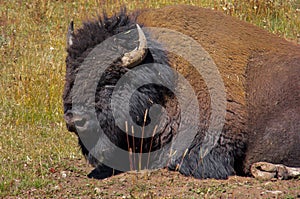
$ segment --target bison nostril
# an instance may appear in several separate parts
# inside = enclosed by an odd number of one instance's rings
[[[77,120],[75,121],[75,125],[78,127],[83,127],[85,125],[86,121],[86,120],[87,119],[83,118],[79,120]]]
[[[64,116],[64,118],[67,124],[72,126],[83,127],[87,121],[85,117],[83,115],[75,113],[71,111],[67,111]]]
[[[64,118],[66,122],[68,130],[73,132],[77,132],[78,129],[76,128],[80,128],[82,131],[82,128],[86,125],[87,121],[87,119],[83,113],[80,113],[69,110],[64,114]]]
[[[71,112],[67,112],[66,114],[65,112],[64,118],[67,124],[68,124],[72,123],[73,115],[73,113]]]

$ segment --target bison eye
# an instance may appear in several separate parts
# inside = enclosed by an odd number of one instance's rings
[[[79,127],[83,127],[85,125],[86,121],[86,120],[87,119],[83,118],[80,120],[75,121],[75,125]]]

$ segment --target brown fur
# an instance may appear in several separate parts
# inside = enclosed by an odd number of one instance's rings
[[[248,142],[245,164],[245,170],[248,174],[250,165],[257,161],[272,161],[300,166],[300,126],[299,121],[300,93],[300,47],[255,26],[212,10],[182,5],[153,10],[142,11],[137,21],[145,26],[156,27],[162,27],[175,30],[191,37],[202,45],[205,50],[210,54],[217,66],[224,82],[227,93],[227,113],[226,118],[227,122],[225,128],[229,128],[233,138],[240,134],[245,134]],[[192,67],[186,67],[186,62],[179,58],[171,59],[174,66],[190,81],[197,93],[201,108],[209,110],[208,103],[201,103],[203,96],[207,96],[207,92],[205,92],[203,80]],[[262,140],[266,133],[267,124],[276,128],[267,140]],[[278,122],[282,123],[280,127],[276,126]],[[270,158],[277,155],[279,158]]]

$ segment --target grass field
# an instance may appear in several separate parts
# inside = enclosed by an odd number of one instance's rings
[[[54,180],[48,177],[50,168],[54,168],[58,165],[67,166],[64,160],[75,160],[82,157],[78,150],[75,136],[67,132],[62,116],[62,94],[64,82],[65,64],[65,38],[67,26],[71,19],[74,19],[76,26],[80,26],[81,21],[95,16],[105,8],[110,13],[119,9],[121,5],[126,4],[129,10],[146,7],[159,7],[167,5],[183,3],[212,8],[260,26],[280,36],[296,42],[300,40],[300,0],[242,0],[238,1],[214,0],[163,0],[159,1],[149,0],[125,0],[121,2],[111,0],[107,1],[96,0],[92,1],[83,0],[73,1],[69,0],[61,1],[38,0],[22,1],[7,0],[0,2],[0,52],[1,56],[0,71],[0,197],[18,195],[24,190],[32,188],[38,189],[49,184],[55,184]]]

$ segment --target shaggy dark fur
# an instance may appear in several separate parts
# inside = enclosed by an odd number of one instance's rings
[[[98,122],[106,135],[115,145],[125,150],[131,149],[139,151],[142,146],[142,152],[155,151],[170,143],[176,134],[178,129],[178,125],[183,118],[179,117],[180,110],[176,97],[170,90],[162,86],[153,84],[140,87],[132,96],[130,100],[130,114],[134,122],[140,126],[144,126],[144,113],[154,104],[160,104],[166,111],[166,118],[158,118],[158,120],[166,120],[164,127],[151,138],[142,139],[128,135],[115,125],[115,121],[113,117],[110,102],[111,97],[114,87],[118,81],[129,69],[125,69],[119,66],[116,60],[106,71],[99,81],[95,98],[95,105]],[[181,174],[198,178],[226,178],[230,175],[238,174],[243,176],[248,170],[248,164],[244,166],[245,162],[261,161],[264,154],[258,149],[256,150],[254,142],[249,141],[249,132],[258,131],[264,131],[261,126],[256,126],[257,121],[239,116],[239,121],[242,121],[240,127],[234,119],[226,123],[216,146],[203,158],[199,156],[200,146],[204,135],[207,129],[205,120],[209,118],[210,113],[203,110],[199,126],[201,126],[200,130],[189,148],[187,154],[182,158],[169,160],[166,166],[172,170],[178,169]],[[89,105],[82,104],[82,110],[75,110],[72,106],[72,90],[78,69],[80,65],[95,46],[111,36],[131,29],[135,29],[136,19],[135,17],[127,15],[124,9],[121,12],[110,18],[105,15],[96,21],[84,23],[82,28],[78,29],[74,36],[72,45],[67,48],[68,55],[66,61],[67,66],[65,87],[63,96],[65,117],[72,118],[74,113],[81,115],[85,115]],[[96,168],[89,176],[100,179],[108,177],[122,171],[117,171],[103,164],[89,154],[89,150],[84,146],[79,136],[79,145],[81,146],[82,152]],[[167,54],[157,49],[152,49],[147,55],[141,64],[152,63],[171,65]],[[169,67],[166,67],[161,75],[165,79],[166,83],[176,86],[176,76]],[[262,84],[249,83],[248,88],[251,91],[248,97],[252,102],[257,99],[252,99],[257,85]],[[287,117],[287,114],[294,114],[294,119],[299,119],[299,115],[291,108],[287,108],[282,117]],[[234,111],[228,110],[229,114],[232,114],[234,118],[240,111],[248,116],[248,112],[243,108],[238,108]],[[159,74],[154,75],[149,72],[141,75],[140,79],[150,79],[155,78]],[[77,133],[75,123],[67,123],[68,130]],[[228,103],[238,107],[242,107],[241,105],[230,98],[230,94],[228,94]],[[258,113],[254,111],[249,113],[249,117],[255,118],[259,119]],[[122,91],[125,96],[129,91],[130,87],[125,85]],[[106,157],[113,157],[114,151],[106,151]],[[254,79],[257,72],[249,71],[249,76]],[[278,157],[274,162],[285,163],[282,157]],[[204,97],[199,103],[208,103],[210,99]],[[96,133],[94,146],[102,135]],[[151,161],[164,162],[157,157],[152,157]],[[143,160],[142,168],[148,167],[147,160]],[[292,164],[299,165],[300,163],[298,156]],[[295,126],[289,131],[298,131],[300,126]],[[151,122],[148,113],[145,125]],[[268,157],[267,160],[272,162],[275,159]],[[247,146],[251,146],[252,150],[247,150]],[[251,106],[256,107],[254,103],[249,103]],[[298,151],[291,155],[299,155]],[[133,165],[133,169],[137,169],[137,165]],[[268,119],[269,116],[260,115]],[[145,132],[150,136],[152,132]],[[257,157],[252,155],[259,153]],[[129,52],[136,45],[133,45]],[[228,115],[227,120],[231,120]],[[271,121],[274,117],[266,121]],[[298,139],[295,133],[295,139]],[[300,148],[295,145],[294,148]],[[261,139],[259,137],[254,140]],[[274,146],[271,150],[275,150]],[[108,143],[101,143],[105,145]]]
[[[76,76],[78,68],[88,54],[95,46],[113,35],[135,28],[135,21],[127,16],[125,9],[118,14],[110,18],[105,15],[97,21],[85,23],[82,28],[78,30],[73,39],[74,43],[67,49],[68,55],[66,60],[67,66],[66,83],[63,97],[64,103],[64,112],[67,117],[73,117],[72,114],[80,112],[81,115],[87,115],[86,110],[89,105],[83,105],[80,111],[72,109],[72,96],[71,92]],[[127,70],[119,66],[117,61],[105,71],[98,84],[95,98],[96,110],[97,115],[100,125],[104,132],[115,145],[124,150],[128,150],[130,147],[133,151],[140,152],[142,139],[133,137],[129,135],[129,143],[126,142],[127,138],[126,133],[114,125],[114,119],[111,111],[110,100],[114,87],[108,87],[106,85],[113,86],[117,83],[121,76],[125,74]],[[173,93],[165,87],[153,84],[141,87],[135,92],[130,100],[130,114],[134,122],[140,126],[145,125],[151,122],[148,113],[146,123],[144,124],[144,117],[145,111],[149,109],[153,104],[159,104],[166,108],[167,100],[175,98]],[[170,122],[165,125],[164,129],[170,129],[163,132],[155,134],[154,138],[143,138],[142,153],[159,150],[165,143],[170,143],[174,129],[170,127],[179,118],[177,114],[173,116],[170,114]],[[104,178],[120,172],[112,169],[104,165],[91,155],[79,136],[79,144],[83,154],[87,157],[91,164],[97,167],[88,177]],[[167,64],[168,60],[164,52],[160,50],[152,50],[147,56],[141,64],[154,63],[163,64]],[[163,74],[164,80],[168,85],[175,81],[175,77],[171,69],[165,68]],[[139,77],[143,80],[157,78],[158,74],[154,75],[148,75],[147,73]],[[68,130],[77,133],[75,123],[67,124]],[[129,91],[125,85],[122,92],[126,95]],[[100,135],[95,135],[95,146]],[[145,132],[146,135],[153,135],[149,132]],[[143,162],[143,168],[146,167],[144,159]],[[132,168],[138,168],[134,164]],[[128,161],[128,166],[131,164]]]

